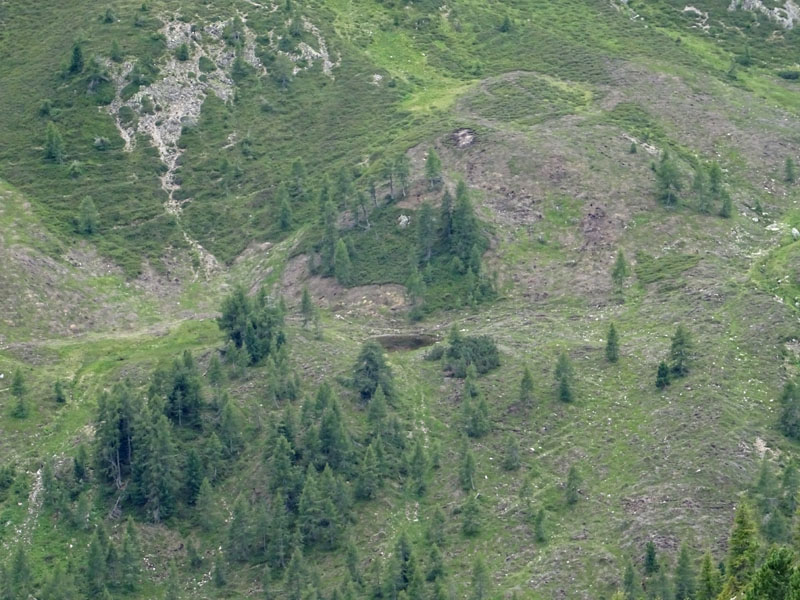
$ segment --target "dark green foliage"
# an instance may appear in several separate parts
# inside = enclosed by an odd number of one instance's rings
[[[758,550],[758,544],[755,526],[750,508],[744,504],[740,504],[736,509],[733,526],[729,540],[725,574],[726,578],[722,593],[726,595],[730,593],[731,597],[744,588],[752,576],[755,568]]]
[[[446,353],[448,360],[446,368],[450,370],[455,377],[466,378],[468,366],[474,366],[478,374],[484,374],[500,366],[500,359],[497,347],[493,339],[488,336],[463,336],[455,327],[450,331],[449,344]]]
[[[676,164],[669,154],[665,151],[655,171],[656,177],[658,196],[659,201],[666,206],[673,206],[677,204],[682,185],[680,173]]]
[[[638,600],[641,594],[641,587],[637,573],[632,562],[628,559],[624,570],[622,582],[624,599],[627,600]]]
[[[436,189],[441,185],[442,179],[442,167],[440,158],[433,147],[429,149],[425,164],[425,176],[430,190]]]
[[[525,365],[520,383],[520,404],[525,407],[531,407],[533,403],[533,379],[529,368]]]
[[[547,540],[547,534],[545,526],[545,510],[541,507],[536,513],[534,520],[534,536],[536,541],[540,543],[545,543]]]
[[[64,160],[64,145],[63,138],[59,130],[54,123],[48,122],[46,129],[46,138],[44,148],[44,154],[45,158],[56,163],[62,163]]]
[[[572,465],[569,470],[565,487],[565,499],[568,505],[573,505],[577,503],[580,498],[580,488],[582,484],[582,479],[576,466]]]
[[[176,49],[175,54],[177,60],[184,62],[190,59],[190,53],[188,45],[185,43],[183,43]]]
[[[279,305],[262,292],[252,299],[247,297],[242,288],[237,288],[229,296],[224,299],[218,323],[236,348],[246,350],[251,364],[257,364],[271,354],[279,351],[285,342],[284,323],[284,314]]]
[[[510,18],[506,15],[498,29],[501,33],[507,33],[511,30],[512,26]]]
[[[54,399],[58,404],[62,404],[66,403],[67,398],[64,390],[62,381],[60,379],[55,382],[53,391]]]
[[[794,161],[791,157],[787,157],[785,161],[784,168],[784,181],[790,184],[795,182],[796,178],[796,170],[795,166]]]
[[[675,600],[694,600],[696,591],[696,580],[688,547],[685,543],[681,545],[674,574],[674,592]]]
[[[159,369],[154,375],[150,390],[151,397],[159,396],[165,399],[165,414],[178,426],[185,426],[198,427],[200,422],[200,413],[204,402],[202,394],[201,377],[191,353],[185,351],[181,359],[174,361],[171,367]]]
[[[218,553],[214,561],[213,572],[213,577],[212,577],[214,584],[217,588],[222,588],[226,586],[228,577],[224,557]]]
[[[91,197],[86,195],[81,201],[76,220],[76,228],[78,233],[84,235],[92,235],[98,232],[99,228],[99,213]]]
[[[658,366],[657,370],[656,381],[655,383],[657,388],[662,389],[669,385],[670,381],[670,370],[666,362],[661,361]]]
[[[461,508],[462,516],[462,532],[465,536],[470,537],[478,535],[482,528],[481,509],[477,498],[474,493],[470,493],[466,501]]]
[[[647,575],[652,575],[656,573],[660,570],[660,565],[658,561],[656,549],[655,545],[652,541],[648,541],[645,548],[645,554],[643,563],[644,573]]]
[[[732,204],[732,200],[730,196],[726,191],[722,195],[722,202],[720,210],[720,216],[724,218],[731,218],[733,209]]]
[[[376,341],[368,341],[363,344],[353,369],[352,385],[364,402],[369,401],[374,395],[379,386],[387,398],[391,399],[393,395],[393,377],[392,372],[385,359],[382,347]]]
[[[279,214],[278,218],[280,229],[283,231],[288,231],[292,229],[293,225],[293,217],[290,203],[289,194],[287,190],[286,185],[282,182],[276,191],[275,200],[279,208]]]
[[[471,582],[471,600],[486,600],[490,595],[490,579],[488,570],[479,553],[473,564]]]
[[[629,268],[622,249],[619,249],[611,272],[611,276],[615,294],[621,296],[623,292],[625,281],[629,274]]]
[[[80,483],[84,482],[87,477],[87,472],[89,461],[88,453],[84,444],[79,444],[76,454],[73,460],[73,474],[76,481]]]
[[[689,363],[691,358],[692,344],[689,332],[682,324],[679,324],[672,338],[669,359],[670,373],[678,377],[682,377],[688,374],[689,370]]]
[[[336,243],[334,254],[334,274],[337,281],[344,286],[349,286],[352,282],[352,265],[347,247],[343,239],[339,239]]]
[[[69,73],[74,75],[82,72],[84,68],[84,57],[82,48],[79,42],[73,44],[70,58]]]
[[[798,575],[796,568],[793,564],[795,560],[794,552],[788,548],[777,548],[773,547],[769,552],[764,562],[754,575],[745,594],[746,600],[761,600],[788,599],[796,597],[797,592],[800,591]]]
[[[619,338],[614,323],[612,322],[609,327],[605,351],[606,359],[612,363],[616,363],[619,358]]]
[[[474,480],[476,468],[475,457],[465,441],[463,449],[459,472],[459,480],[462,490],[467,491],[475,489]]]
[[[141,551],[137,534],[133,521],[129,518],[123,535],[119,560],[119,565],[118,574],[120,585],[125,589],[131,591],[135,590],[139,582],[141,574]]]
[[[424,495],[427,488],[427,478],[430,466],[428,457],[421,440],[418,438],[415,442],[411,456],[408,462],[408,471],[410,478],[410,482],[414,493],[420,496]]]
[[[719,570],[714,567],[712,557],[710,552],[706,552],[703,557],[701,564],[700,573],[696,593],[696,600],[714,600],[720,592],[720,575]]]
[[[521,465],[520,450],[520,446],[519,441],[516,436],[510,434],[506,436],[503,460],[502,464],[504,469],[510,471],[515,471],[519,469]]]
[[[557,388],[557,395],[559,400],[564,403],[570,403],[575,399],[572,390],[572,380],[574,369],[566,351],[562,351],[559,355],[554,372]]]
[[[417,232],[419,255],[420,261],[427,263],[431,260],[433,250],[436,240],[436,224],[434,219],[433,208],[429,202],[423,202],[420,208],[417,212]]]

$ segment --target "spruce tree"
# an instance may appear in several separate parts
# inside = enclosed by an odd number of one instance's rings
[[[285,183],[280,183],[276,191],[275,201],[278,207],[278,212],[279,216],[278,221],[279,226],[282,231],[289,231],[293,225],[293,219],[291,206],[289,200],[289,196]]]
[[[795,598],[797,593],[800,589],[792,589],[798,582],[798,573],[793,564],[795,558],[792,550],[785,547],[772,547],[768,553],[765,561],[755,573],[747,588],[746,596],[747,600],[770,600]]]
[[[250,527],[250,512],[241,495],[234,504],[230,521],[227,533],[227,552],[228,558],[232,561],[242,561],[250,555],[249,531]]]
[[[408,192],[408,188],[410,173],[410,162],[406,154],[400,154],[395,160],[393,167],[395,176],[400,188],[400,196],[405,197]]]
[[[661,361],[658,366],[657,370],[656,381],[656,388],[662,389],[669,385],[670,381],[670,371],[668,366],[665,361]]]
[[[62,381],[60,379],[55,381],[54,388],[54,400],[59,404],[64,404],[67,399],[66,394],[64,390]]]
[[[689,333],[683,325],[679,324],[672,339],[669,357],[670,361],[670,369],[671,373],[679,377],[687,375],[689,371],[689,363],[691,355],[692,345]]]
[[[645,549],[644,565],[644,571],[647,576],[652,575],[656,573],[661,569],[658,561],[656,548],[654,543],[651,540],[647,542]]]
[[[673,206],[677,204],[679,197],[679,193],[682,187],[679,169],[668,153],[665,151],[655,171],[656,176],[659,200],[666,206]]]
[[[69,69],[69,73],[74,75],[82,72],[84,68],[84,57],[81,45],[77,41],[73,45],[71,55]]]
[[[696,580],[688,547],[684,542],[680,548],[677,562],[674,574],[674,594],[675,600],[694,600],[696,592]]]
[[[726,563],[726,579],[722,594],[729,598],[734,596],[746,586],[754,572],[758,551],[758,543],[756,535],[756,529],[750,508],[744,504],[740,504],[737,508],[728,546],[728,555]]]
[[[565,499],[568,505],[573,505],[577,503],[580,498],[580,487],[583,482],[576,466],[572,465],[569,470],[565,487]]]
[[[220,552],[215,558],[213,569],[213,579],[214,585],[218,588],[224,588],[227,584],[227,571],[224,558]]]
[[[452,235],[453,203],[453,199],[449,191],[445,190],[442,198],[440,210],[440,218],[442,237],[442,241],[449,250]]]
[[[629,559],[626,563],[623,575],[622,586],[623,584],[623,594],[625,600],[639,600],[641,592],[641,585],[637,573],[631,560]]]
[[[307,327],[307,325],[313,318],[315,310],[308,288],[304,285],[301,300],[301,313],[303,320],[303,328]]]
[[[779,424],[782,431],[785,435],[793,439],[800,439],[800,389],[794,381],[790,380],[785,383],[780,399],[781,405],[781,412]]]
[[[391,399],[393,395],[393,377],[391,369],[387,363],[381,346],[376,341],[368,341],[362,346],[353,369],[353,385],[363,401],[369,401],[374,395],[380,385],[387,399]]]
[[[425,175],[428,182],[428,189],[431,190],[435,189],[440,185],[442,177],[441,169],[442,169],[441,161],[434,148],[431,148],[428,153],[425,165]]]
[[[472,537],[481,532],[481,512],[479,503],[475,494],[470,493],[466,501],[462,507],[462,533],[468,537]]]
[[[202,480],[197,496],[195,507],[198,523],[205,531],[214,531],[218,525],[219,519],[216,502],[213,497],[213,490],[207,477]]]
[[[122,541],[119,564],[119,578],[120,582],[124,588],[130,591],[135,590],[140,578],[141,570],[140,566],[141,554],[138,538],[133,521],[129,516],[126,526]]]
[[[720,212],[720,216],[724,218],[731,218],[733,209],[731,195],[725,191],[722,195],[722,202]]]
[[[465,440],[463,447],[462,455],[459,472],[459,480],[462,490],[469,491],[474,489],[474,480],[476,468],[476,464],[474,456]]]
[[[301,600],[306,578],[306,570],[305,563],[302,552],[299,548],[295,548],[285,572],[284,580],[285,582],[285,589],[288,600]]]
[[[440,507],[436,507],[431,515],[426,529],[425,536],[429,544],[436,545],[440,548],[444,546],[445,540],[444,530],[446,522],[446,519],[444,514]]]
[[[272,567],[284,569],[289,561],[292,547],[292,533],[286,499],[283,493],[280,489],[273,497],[270,504],[268,516],[269,520],[269,531],[267,547],[267,560]]]
[[[716,600],[720,590],[719,571],[714,567],[712,557],[710,552],[705,552],[701,563],[700,574],[696,594],[696,600]]]
[[[102,532],[98,527],[89,545],[86,561],[85,576],[86,580],[85,584],[88,591],[95,596],[99,596],[104,590],[107,578],[106,569],[106,562],[105,541],[101,539]]]
[[[507,434],[505,442],[505,446],[503,460],[502,464],[504,469],[508,471],[515,471],[519,469],[521,465],[520,454],[520,445],[518,440],[513,434]]]
[[[20,419],[27,417],[28,413],[28,409],[26,401],[27,387],[21,370],[18,367],[14,372],[11,383],[11,394],[15,399],[15,403],[11,411],[11,416]]]
[[[477,554],[472,568],[471,587],[471,600],[487,600],[490,594],[490,579],[487,567],[483,561],[481,555]]]
[[[336,243],[334,255],[334,274],[337,281],[344,286],[348,286],[352,284],[352,266],[348,249],[343,239],[339,239]]]
[[[796,179],[796,170],[794,161],[791,157],[787,157],[785,161],[784,170],[784,180],[788,183],[794,183]]]
[[[617,331],[613,322],[609,326],[605,351],[606,358],[608,362],[615,363],[618,361],[619,355],[619,341]]]
[[[616,294],[621,294],[623,290],[625,280],[628,276],[629,272],[629,268],[622,249],[619,249],[613,266],[611,272],[611,276],[614,286]]]
[[[434,220],[433,209],[429,202],[423,202],[418,212],[417,235],[419,254],[419,260],[426,263],[430,262],[434,245],[436,240],[436,225]]]
[[[536,541],[540,543],[545,543],[547,539],[545,524],[545,510],[541,507],[536,513],[534,520],[534,536]]]
[[[53,122],[48,122],[46,127],[45,158],[57,163],[62,163],[64,160],[64,143],[60,132]]]
[[[408,466],[409,476],[410,474],[412,488],[415,494],[419,496],[423,496],[427,488],[427,477],[429,469],[429,461],[421,440],[417,438]]]

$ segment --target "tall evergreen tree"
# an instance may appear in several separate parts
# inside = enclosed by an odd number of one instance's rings
[[[48,122],[45,133],[46,137],[44,149],[44,154],[45,158],[56,163],[63,163],[65,154],[63,137],[57,127],[53,122]]]
[[[27,388],[22,372],[20,368],[16,368],[12,377],[11,386],[11,394],[15,399],[15,403],[11,411],[12,417],[20,419],[27,417],[28,413],[28,408],[26,400]]]
[[[780,399],[781,404],[780,427],[783,433],[787,436],[793,439],[800,439],[800,389],[794,381],[790,380],[785,383]]]
[[[452,234],[453,204],[453,199],[448,189],[445,191],[442,198],[440,210],[440,217],[442,241],[448,249],[450,246]]]
[[[582,479],[577,469],[576,465],[572,465],[569,470],[565,487],[565,498],[568,505],[573,505],[577,503],[580,498],[580,488],[582,483]]]
[[[452,230],[450,238],[450,249],[465,265],[470,263],[473,247],[480,243],[480,237],[477,218],[466,186],[462,179],[457,185],[455,205],[452,214]]]
[[[466,441],[465,440],[463,447],[462,456],[459,471],[459,480],[462,490],[467,491],[475,489],[474,480],[476,469],[476,464],[474,456]]]
[[[625,281],[629,274],[629,268],[621,247],[618,251],[614,264],[611,271],[611,277],[615,292],[618,295],[622,295]]]
[[[410,162],[406,154],[404,153],[396,157],[393,167],[394,174],[398,184],[401,197],[405,197],[408,192],[410,173]]]
[[[234,504],[230,521],[227,533],[227,555],[231,561],[241,561],[247,558],[250,554],[251,549],[250,542],[250,530],[251,524],[250,511],[244,499],[240,496]]]
[[[301,300],[301,314],[303,318],[303,328],[307,327],[307,325],[313,318],[315,310],[308,288],[304,285]]]
[[[619,356],[619,338],[614,323],[612,322],[609,327],[605,352],[607,360],[612,363],[617,363]]]
[[[282,231],[287,231],[291,229],[293,225],[293,218],[291,206],[289,199],[289,194],[285,184],[283,182],[278,185],[275,196],[275,201],[278,208],[278,222],[279,226]]]
[[[119,564],[119,579],[122,586],[129,591],[134,591],[140,579],[141,571],[140,565],[141,559],[141,551],[137,533],[132,519],[128,518],[123,536]]]
[[[689,370],[689,363],[691,356],[692,345],[689,333],[683,325],[679,324],[672,339],[669,358],[670,358],[670,368],[672,373],[679,377],[685,376]]]
[[[791,549],[773,547],[769,552],[764,562],[754,575],[747,589],[745,596],[747,600],[771,600],[795,598],[799,589],[792,590],[791,582],[797,570],[793,565],[795,558]]]
[[[788,183],[794,183],[796,179],[796,170],[795,166],[794,161],[791,157],[787,157],[785,161],[784,170],[784,180]]]
[[[656,387],[660,389],[665,388],[670,382],[670,371],[668,366],[666,362],[661,361],[658,366],[657,370],[656,381]]]
[[[480,554],[477,554],[472,568],[471,585],[471,600],[486,600],[490,595],[490,580],[488,570]]]
[[[417,437],[408,465],[408,470],[411,480],[411,485],[415,493],[419,496],[423,496],[427,488],[427,479],[429,468],[429,462],[428,457],[421,440]]]
[[[425,168],[425,175],[428,182],[428,188],[431,190],[436,189],[441,184],[442,176],[441,172],[442,168],[441,161],[434,148],[430,148],[426,159]]]
[[[419,260],[426,263],[430,262],[434,245],[436,240],[436,225],[434,219],[433,208],[429,202],[423,202],[418,212],[417,235],[419,254]]]
[[[98,527],[90,543],[86,558],[85,577],[85,585],[88,592],[97,598],[103,591],[105,587],[107,579],[106,566],[106,554],[105,547],[106,541],[101,539],[101,531]]]
[[[139,463],[138,478],[141,492],[150,515],[154,522],[160,522],[171,514],[175,506],[176,494],[180,479],[176,452],[170,424],[164,414],[153,416],[152,424],[147,428],[146,435],[141,438],[143,454]]]
[[[722,592],[726,597],[731,598],[745,588],[754,572],[758,551],[758,544],[755,526],[750,508],[744,504],[740,504],[737,508],[728,546],[728,555],[726,565],[726,580]]]
[[[655,545],[651,539],[646,543],[644,561],[643,565],[645,574],[649,576],[657,573],[660,569],[660,565],[657,557],[657,553]]]
[[[481,518],[481,512],[477,497],[474,493],[470,493],[466,501],[462,507],[462,533],[468,537],[472,537],[480,533],[482,527]]]
[[[641,585],[637,573],[631,560],[629,559],[626,563],[623,575],[623,593],[625,600],[639,600],[641,593]]]
[[[719,571],[714,567],[712,558],[710,552],[706,552],[703,557],[701,564],[700,574],[696,594],[696,600],[715,600],[720,590]]]
[[[677,204],[679,197],[679,193],[682,188],[680,173],[676,164],[669,154],[665,151],[655,171],[656,177],[659,200],[666,206],[673,206]]]
[[[533,379],[530,370],[527,365],[524,368],[520,384],[520,402],[523,407],[531,407],[533,403]]]
[[[515,471],[519,469],[521,465],[520,454],[520,445],[518,440],[514,435],[510,434],[506,436],[503,460],[502,465],[505,470],[511,471]]]
[[[694,600],[696,593],[696,580],[688,547],[685,543],[681,545],[674,574],[674,592],[675,600]]]
[[[347,286],[352,283],[352,265],[348,249],[343,239],[339,239],[336,243],[334,258],[334,272],[336,280],[342,285]]]
[[[353,386],[360,395],[362,400],[369,401],[374,395],[379,386],[387,398],[391,399],[393,395],[393,377],[391,369],[385,359],[381,346],[376,341],[368,341],[362,346],[353,369]]]

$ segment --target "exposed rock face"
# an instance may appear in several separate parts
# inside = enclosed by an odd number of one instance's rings
[[[785,0],[783,7],[777,6],[773,8],[767,7],[762,0],[732,0],[727,10],[732,11],[739,9],[754,12],[759,12],[765,15],[786,29],[791,29],[800,22],[800,6],[792,0]]]

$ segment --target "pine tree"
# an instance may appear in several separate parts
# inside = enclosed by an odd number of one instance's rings
[[[722,194],[722,203],[720,211],[720,216],[724,218],[731,218],[733,209],[732,204],[732,200],[729,194],[726,192]]]
[[[714,566],[712,557],[710,552],[706,552],[703,557],[701,564],[700,575],[696,595],[696,600],[715,600],[720,591],[719,572]]]
[[[644,571],[647,576],[652,575],[660,570],[660,566],[658,561],[656,549],[655,545],[652,541],[648,541],[645,548],[644,567]]]
[[[612,322],[609,327],[605,352],[607,361],[613,363],[617,363],[619,356],[619,341],[617,331],[613,322]]]
[[[565,498],[568,505],[573,505],[577,503],[580,498],[580,487],[583,482],[576,466],[572,465],[569,470],[565,487]]]
[[[299,548],[295,548],[286,570],[284,579],[285,583],[285,588],[288,600],[301,600],[306,578],[306,568],[302,552]]]
[[[214,531],[217,527],[219,518],[216,503],[213,497],[213,490],[207,477],[202,480],[197,496],[195,507],[197,517],[197,521],[201,527],[207,531]]]
[[[466,265],[471,265],[472,261],[473,248],[481,241],[478,226],[478,222],[466,185],[462,180],[457,185],[455,205],[452,214],[452,220],[450,240],[450,250]],[[477,251],[479,258],[481,252]]]
[[[780,548],[773,547],[769,552],[764,562],[754,575],[747,589],[746,596],[747,600],[771,600],[795,598],[795,594],[790,592],[791,585],[797,577],[797,572],[793,565],[794,559],[794,554],[792,550],[784,547]]]
[[[685,376],[689,371],[688,365],[692,347],[690,336],[687,330],[680,324],[677,328],[675,333],[672,339],[669,358],[670,358],[670,367],[671,373],[679,377]]]
[[[794,161],[791,157],[787,157],[785,161],[784,174],[784,180],[788,183],[794,183],[796,179],[796,170],[795,166]]]
[[[387,399],[391,399],[393,395],[393,377],[392,372],[385,359],[381,346],[376,341],[367,341],[362,347],[353,369],[353,386],[360,395],[362,400],[369,401],[374,395],[380,385]]]
[[[120,582],[125,589],[132,591],[136,588],[140,577],[140,571],[141,551],[133,521],[130,517],[127,522],[125,531],[123,536],[119,564],[119,578]]]
[[[341,238],[336,243],[334,257],[334,274],[337,281],[344,286],[349,286],[352,282],[352,266],[349,253],[346,245]]]
[[[429,202],[423,202],[418,212],[417,235],[419,254],[419,260],[426,263],[430,262],[432,256],[432,252],[436,239],[436,225],[434,221],[433,208]]]
[[[303,328],[307,327],[307,325],[313,318],[315,310],[308,288],[304,285],[301,300],[301,314],[303,318]]]
[[[547,536],[545,526],[545,518],[546,514],[544,509],[540,508],[537,512],[534,518],[534,536],[536,541],[540,543],[546,542]]]
[[[250,512],[241,495],[234,504],[227,535],[227,555],[231,561],[241,561],[248,557],[250,553],[249,535],[250,523]]]
[[[433,544],[430,550],[428,562],[428,570],[426,576],[426,580],[430,582],[442,578],[445,574],[444,560],[441,552],[439,548],[436,544]]]
[[[616,295],[622,295],[625,281],[629,273],[629,268],[622,249],[619,249],[613,266],[611,272],[611,276]]]
[[[16,401],[11,411],[11,416],[20,419],[27,417],[28,413],[28,409],[26,401],[27,387],[21,370],[17,368],[12,376],[11,389],[11,393]]]
[[[60,379],[55,381],[54,388],[54,400],[59,404],[64,404],[66,401],[66,394],[64,390],[62,381]]]
[[[321,269],[323,276],[329,276],[334,274],[335,262],[335,254],[339,237],[339,233],[337,227],[337,213],[335,205],[330,200],[326,200],[322,206],[323,222],[324,228],[320,251]],[[326,189],[324,187],[321,195],[327,197]]]
[[[453,204],[453,199],[448,190],[445,190],[442,198],[440,210],[440,219],[442,234],[442,240],[445,246],[448,248],[450,247],[452,232]]]
[[[81,46],[78,42],[74,42],[72,49],[69,69],[69,73],[74,74],[82,73],[84,66],[84,58]]]
[[[408,470],[411,480],[411,484],[414,491],[418,496],[424,495],[427,487],[427,476],[429,469],[429,461],[421,440],[417,438],[408,466]]]
[[[674,577],[674,594],[675,600],[694,600],[696,592],[696,580],[688,547],[685,543],[681,545],[675,570]]]
[[[474,456],[465,440],[462,455],[459,472],[459,480],[462,490],[469,491],[474,489],[474,478],[476,470],[476,464]]]
[[[105,544],[105,540],[101,540],[101,530],[97,529],[91,541],[86,559],[86,566],[85,573],[87,590],[94,595],[100,595],[105,587],[107,575],[106,574],[106,553],[104,549]]]
[[[149,512],[154,522],[159,522],[169,516],[174,508],[179,478],[179,471],[177,463],[177,454],[172,436],[171,426],[165,415],[161,414],[156,416],[145,437],[142,441],[144,446],[139,475],[141,489]]]
[[[282,231],[289,231],[293,225],[293,219],[291,207],[289,200],[289,195],[285,184],[282,181],[279,185],[276,191],[275,201],[278,207],[279,215],[278,222],[279,226]]]
[[[240,410],[234,403],[229,401],[224,406],[221,412],[219,426],[219,438],[227,455],[230,457],[236,456],[240,450],[243,444],[243,439],[242,432],[244,425],[244,418]]]
[[[73,460],[73,472],[75,480],[80,483],[85,482],[87,475],[88,461],[89,463],[88,453],[84,444],[79,444],[76,454]]]
[[[659,200],[666,206],[673,206],[677,204],[679,197],[679,193],[682,187],[679,171],[675,163],[665,150],[655,172],[656,176]]]
[[[440,185],[442,177],[441,169],[442,167],[440,159],[434,148],[431,148],[428,153],[425,165],[425,175],[428,182],[428,188],[431,190],[435,189]]]
[[[462,533],[468,537],[472,537],[481,532],[481,513],[479,504],[477,498],[474,494],[470,493],[467,500],[462,507]]]
[[[189,60],[190,56],[189,46],[185,42],[179,45],[175,52],[175,55],[178,61],[184,62]]]
[[[670,381],[670,371],[665,361],[661,361],[658,366],[657,370],[656,383],[656,388],[662,389],[669,385]]]
[[[64,160],[64,143],[60,132],[53,122],[48,122],[46,127],[45,158],[57,163],[62,163]]]
[[[641,586],[638,578],[637,573],[631,560],[629,559],[626,563],[623,575],[623,592],[625,600],[638,600],[641,593]]]
[[[528,367],[525,366],[520,384],[520,403],[526,407],[531,407],[533,403],[533,381],[531,373]]]
[[[195,503],[200,487],[205,476],[202,460],[199,454],[195,448],[190,448],[187,456],[185,468],[185,483],[186,495],[188,504],[192,505]]]
[[[573,369],[570,359],[566,351],[562,351],[557,361],[554,373],[556,379],[558,395],[559,400],[565,403],[570,403],[573,399],[572,388],[571,384]]]
[[[742,503],[737,509],[728,546],[728,556],[726,564],[726,581],[722,593],[727,597],[732,597],[745,587],[753,574],[758,552],[758,545],[755,526],[750,508]]]
[[[471,582],[471,600],[485,600],[489,597],[490,591],[490,580],[488,570],[479,553],[473,564]]]
[[[520,454],[520,447],[519,442],[515,436],[511,434],[506,436],[505,447],[502,465],[505,470],[510,471],[515,471],[519,469],[521,465]]]

